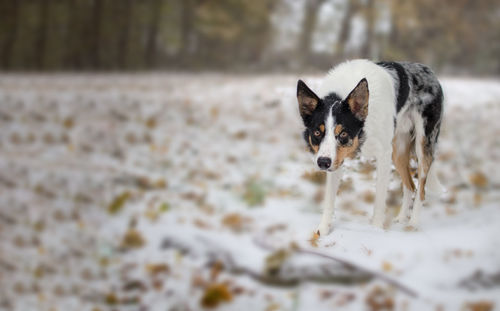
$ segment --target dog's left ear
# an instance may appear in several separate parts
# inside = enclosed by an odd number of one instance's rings
[[[346,100],[352,113],[353,113],[355,117],[364,122],[368,114],[368,104],[369,94],[368,83],[366,79],[367,78],[363,78],[351,92],[348,96]]]

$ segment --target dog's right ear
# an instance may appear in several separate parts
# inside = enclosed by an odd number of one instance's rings
[[[317,107],[320,100],[318,96],[311,90],[309,88],[302,80],[299,80],[297,84],[297,97],[299,108],[300,114],[305,124],[308,119],[311,114],[312,114]]]

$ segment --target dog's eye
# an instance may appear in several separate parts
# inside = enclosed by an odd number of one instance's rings
[[[339,136],[338,138],[339,142],[339,143],[343,145],[348,143],[349,142],[349,138],[347,132],[342,132]]]
[[[317,129],[314,133],[314,136],[319,137],[321,134],[322,133],[318,130]]]

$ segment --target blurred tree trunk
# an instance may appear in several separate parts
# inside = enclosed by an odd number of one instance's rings
[[[37,69],[42,70],[44,69],[45,55],[47,39],[48,11],[49,13],[49,0],[41,0],[40,5],[40,12],[37,37],[33,53],[35,53],[35,65]]]
[[[345,58],[345,47],[350,35],[351,31],[351,21],[358,8],[357,7],[357,0],[347,0],[346,3],[345,13],[342,19],[339,34],[338,41],[337,39],[335,50],[335,54],[336,58],[341,59]]]
[[[102,6],[103,0],[94,0],[92,10],[92,15],[91,22],[92,20],[91,43],[90,50],[92,61],[91,65],[93,69],[100,69],[100,48],[101,26],[101,18]]]
[[[78,6],[77,0],[70,0],[68,6],[69,14],[68,29],[66,39],[66,52],[64,58],[64,66],[67,68],[76,69],[80,69],[82,66],[79,55],[80,55],[80,42],[82,39],[82,34],[80,26],[80,16],[84,15],[82,8]]]
[[[146,54],[146,64],[148,68],[152,68],[156,65],[157,61],[157,39],[161,14],[162,2],[161,0],[151,0],[151,17],[147,33]]]
[[[321,6],[326,0],[307,0],[305,4],[305,11],[302,24],[302,31],[300,34],[297,47],[297,55],[302,65],[306,64],[311,52],[312,44],[312,38],[317,21],[319,10]]]
[[[179,57],[183,65],[190,56],[191,56],[192,50],[194,30],[194,14],[195,9],[194,5],[193,0],[181,0],[181,16],[182,14],[181,23],[181,44],[179,52]]]
[[[366,36],[365,40],[362,45],[360,53],[362,58],[370,59],[374,56],[372,54],[373,52],[373,42],[375,30],[375,14],[376,16],[375,7],[375,0],[367,0],[365,11],[366,25]]]
[[[4,40],[2,43],[2,68],[9,69],[12,65],[12,56],[15,42],[17,38],[18,32],[19,1],[15,0],[9,1],[9,6],[3,19],[2,23],[8,31],[5,34]]]
[[[118,46],[118,67],[123,69],[127,68],[127,60],[129,40],[131,14],[132,8],[132,0],[121,0],[123,7],[123,13],[121,17],[123,22],[121,32],[119,35]]]

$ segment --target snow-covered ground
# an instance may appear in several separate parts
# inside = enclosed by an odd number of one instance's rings
[[[208,74],[109,75],[2,75],[0,83],[0,310],[198,310],[210,307],[225,310],[494,310],[500,306],[500,121],[500,80],[442,78],[447,104],[437,160],[439,175],[448,192],[426,203],[418,230],[391,223],[401,202],[400,178],[395,174],[391,183],[385,231],[369,226],[374,196],[375,171],[370,158],[348,162],[338,200],[333,233],[317,240],[311,235],[319,220],[324,176],[313,172],[314,167],[301,136],[302,127],[295,99],[296,77],[283,75],[251,76]],[[313,87],[320,82],[320,76],[304,77]]]

